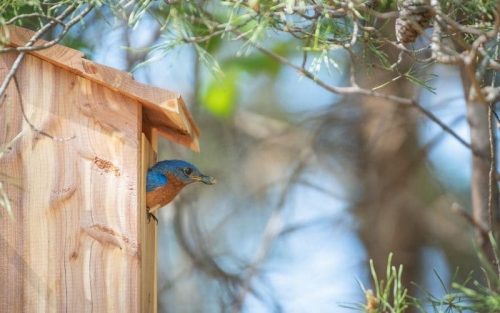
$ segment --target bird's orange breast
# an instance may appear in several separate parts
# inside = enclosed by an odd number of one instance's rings
[[[146,193],[146,203],[147,207],[153,211],[160,207],[162,207],[171,202],[179,192],[186,184],[179,180],[178,181],[177,177],[171,174],[166,174],[168,181],[167,185],[158,188],[152,191]]]

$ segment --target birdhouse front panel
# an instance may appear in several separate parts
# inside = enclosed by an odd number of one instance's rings
[[[140,307],[141,253],[139,228],[141,166],[142,108],[135,100],[32,55],[27,55],[8,88],[4,99],[0,99],[0,143],[13,143],[0,152],[5,154],[0,160],[0,179],[12,205],[12,218],[3,212],[0,218],[0,287],[0,307],[9,308],[8,312],[138,312]],[[16,54],[1,54],[0,59],[0,81],[5,78],[15,59]]]

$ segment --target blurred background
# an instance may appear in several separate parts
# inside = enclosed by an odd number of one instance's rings
[[[363,288],[372,288],[368,261],[373,258],[376,271],[384,273],[389,252],[394,252],[393,263],[404,265],[403,278],[413,293],[422,296],[429,292],[439,297],[447,292],[446,286],[454,279],[464,277],[477,261],[470,228],[450,209],[454,203],[469,208],[470,151],[416,110],[379,99],[356,96],[343,97],[329,93],[298,73],[250,47],[242,47],[242,42],[215,40],[201,52],[193,45],[177,45],[168,49],[147,49],[167,43],[169,31],[161,30],[153,17],[144,16],[134,29],[104,8],[93,13],[61,43],[84,51],[88,59],[132,73],[136,80],[180,93],[186,101],[202,132],[200,155],[165,141],[160,142],[159,159],[181,158],[193,162],[204,172],[217,178],[216,186],[191,186],[173,203],[159,211],[159,312],[351,312],[353,304],[366,302]],[[469,138],[462,87],[458,70],[452,66],[436,65],[417,69],[429,78],[427,90],[400,79],[383,88],[385,93],[412,95],[464,138]],[[305,61],[296,39],[291,36],[274,34],[262,43],[297,64],[303,63],[330,84],[340,86],[348,84],[350,70],[353,66],[359,83],[371,86],[382,84],[391,78],[375,68],[353,64],[342,49],[331,51],[334,61],[323,65],[322,55],[311,53]]]

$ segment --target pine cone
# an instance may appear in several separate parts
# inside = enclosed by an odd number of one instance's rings
[[[414,42],[420,33],[426,28],[430,26],[434,13],[429,0],[401,0],[399,6],[399,16],[396,20],[395,26],[396,36],[399,42],[406,43],[410,43]]]

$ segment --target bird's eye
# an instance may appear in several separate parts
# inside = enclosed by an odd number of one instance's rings
[[[188,175],[192,174],[193,170],[190,168],[184,168],[184,170],[183,170],[186,175]]]

